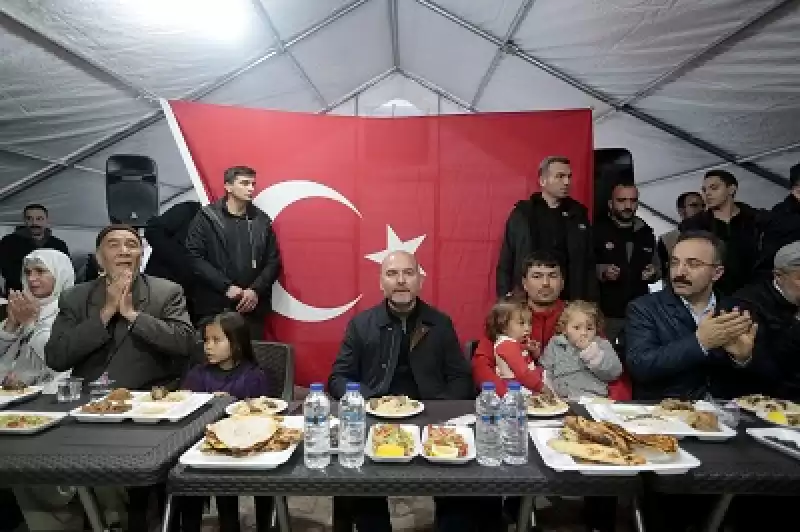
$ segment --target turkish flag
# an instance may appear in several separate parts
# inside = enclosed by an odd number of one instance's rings
[[[347,323],[355,313],[381,302],[379,263],[388,250],[403,249],[415,252],[426,276],[421,297],[452,317],[462,341],[481,337],[485,316],[495,299],[494,272],[507,216],[515,203],[538,190],[538,164],[549,154],[570,157],[574,176],[572,196],[588,206],[592,205],[592,126],[590,110],[504,113],[403,118],[366,118],[304,114],[174,101],[170,103],[180,131],[210,200],[224,196],[223,171],[230,166],[247,165],[257,171],[256,204],[273,218],[283,260],[283,274],[273,290],[274,315],[269,326],[279,340],[295,346],[297,385],[326,381]]]

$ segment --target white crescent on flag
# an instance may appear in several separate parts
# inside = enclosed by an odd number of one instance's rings
[[[274,184],[262,190],[252,202],[269,216],[274,222],[282,210],[294,203],[301,200],[311,198],[326,198],[346,206],[360,217],[363,217],[356,207],[344,196],[334,189],[315,182],[302,180],[292,180]],[[344,305],[331,308],[322,308],[309,305],[297,299],[285,290],[278,280],[273,287],[272,296],[272,309],[285,317],[304,322],[319,322],[336,318],[351,309],[361,299],[361,295]]]

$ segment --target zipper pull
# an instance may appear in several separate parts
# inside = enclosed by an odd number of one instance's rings
[[[254,258],[251,262],[253,270],[254,269],[256,269],[257,265],[257,263],[255,259]]]

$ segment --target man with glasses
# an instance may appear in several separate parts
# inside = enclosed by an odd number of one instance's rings
[[[676,202],[676,206],[681,222],[704,211],[705,209],[705,203],[702,196],[699,192],[695,192],[689,191],[679,195]],[[658,253],[662,268],[662,272],[668,272],[670,254],[676,243],[680,234],[679,228],[664,234],[659,238],[657,246]],[[669,278],[665,274],[665,279]]]
[[[670,258],[669,271],[671,287],[636,299],[628,307],[626,331],[626,359],[634,386],[634,399],[661,399],[666,397],[699,399],[711,394],[711,381],[720,371],[733,366],[744,366],[749,362],[755,330],[749,313],[735,309],[716,313],[717,302],[712,287],[723,274],[723,243],[710,232],[694,231],[681,234]]]

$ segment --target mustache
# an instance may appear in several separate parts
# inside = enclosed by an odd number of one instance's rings
[[[672,279],[672,283],[675,284],[691,284],[690,280],[683,276],[677,276],[673,278]]]

